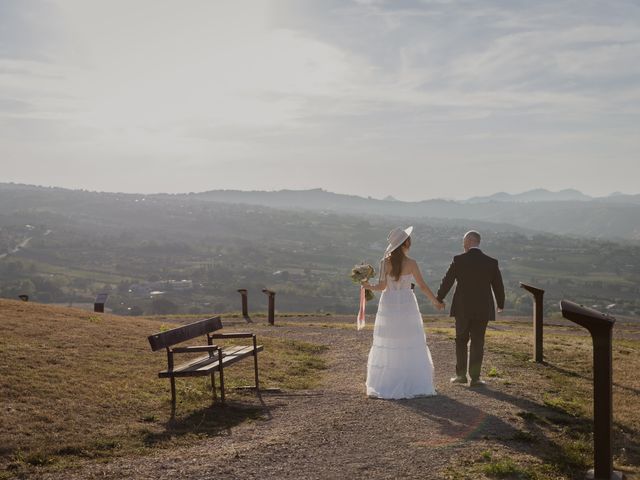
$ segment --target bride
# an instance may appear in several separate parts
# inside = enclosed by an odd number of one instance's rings
[[[373,343],[368,358],[366,388],[368,397],[391,399],[409,398],[436,394],[433,381],[434,371],[431,355],[426,343],[421,314],[411,285],[414,281],[438,309],[445,308],[426,284],[416,261],[407,256],[411,243],[410,237],[413,227],[402,229],[398,227],[392,230],[388,237],[388,245],[381,266],[379,280],[376,285],[370,285],[367,281],[362,284],[366,289],[382,291],[380,298],[374,326]]]

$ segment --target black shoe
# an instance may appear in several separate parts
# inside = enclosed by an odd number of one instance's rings
[[[450,379],[450,383],[455,384],[466,384],[467,382],[467,378],[465,377],[459,376],[455,376],[457,377],[453,377]]]
[[[486,385],[486,382],[482,380],[478,379],[472,379],[469,386],[472,387],[481,387]]]

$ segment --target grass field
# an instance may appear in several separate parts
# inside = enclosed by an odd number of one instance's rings
[[[164,352],[151,352],[145,336],[184,321],[193,321],[198,317],[118,317],[74,309],[0,299],[0,389],[2,396],[0,415],[0,478],[25,478],[35,471],[63,471],[88,459],[105,460],[124,455],[144,455],[162,448],[192,445],[244,422],[262,422],[265,412],[256,403],[246,401],[249,392],[234,391],[233,387],[253,383],[252,361],[239,362],[225,373],[228,390],[228,406],[212,405],[208,378],[178,380],[178,401],[176,421],[170,421],[170,397],[167,379],[157,379],[157,372],[167,366]],[[487,333],[485,375],[494,387],[488,390],[498,400],[518,407],[512,417],[499,419],[513,425],[508,438],[477,440],[477,450],[459,463],[448,466],[444,478],[459,479],[499,478],[544,480],[580,478],[592,464],[592,345],[584,330],[568,326],[545,326],[545,364],[531,363],[531,326],[520,321],[505,320],[492,323]],[[336,373],[326,368],[330,352],[321,343],[325,332],[354,331],[355,322],[345,323],[345,318],[293,315],[279,315],[276,328],[244,324],[239,315],[222,317],[227,323],[226,331],[255,329],[265,349],[260,358],[262,387],[290,390],[315,388],[324,377]],[[614,465],[636,479],[640,469],[640,344],[638,328],[619,324],[614,337]],[[451,319],[431,317],[425,321],[427,336],[454,339]],[[295,340],[278,334],[280,327],[294,337],[313,341]],[[305,334],[311,326],[316,330],[313,336]]]
[[[94,314],[80,310],[4,300],[0,300],[2,332],[0,339],[0,389],[2,393],[2,408],[0,412],[0,478],[24,474],[36,467],[63,469],[81,458],[106,458],[116,455],[187,443],[201,437],[213,435],[237,423],[259,419],[263,412],[254,407],[244,408],[241,394],[233,392],[233,387],[252,384],[253,361],[240,362],[229,369],[225,376],[228,393],[228,406],[222,411],[219,405],[211,405],[211,392],[208,377],[177,380],[178,402],[176,420],[170,423],[169,380],[156,378],[159,370],[166,368],[166,355],[162,352],[151,353],[146,336],[172,325],[160,320]],[[266,350],[260,355],[261,381],[263,387],[294,389],[312,388],[325,366],[322,354],[324,347],[307,342],[259,337]]]
[[[501,395],[523,409],[517,414],[522,420],[522,426],[511,439],[523,455],[494,451],[485,451],[462,466],[451,469],[451,479],[490,477],[544,480],[558,478],[582,478],[583,473],[593,465],[593,404],[592,347],[590,338],[583,329],[564,326],[545,326],[544,351],[545,363],[539,364],[531,361],[532,349],[531,328],[520,323],[498,322],[498,326],[508,329],[487,330],[486,349],[493,354],[485,365],[485,374],[494,383],[503,384],[508,392]],[[626,472],[628,478],[640,478],[640,386],[640,341],[636,339],[615,338],[613,345],[614,468]],[[434,327],[426,329],[433,334],[446,335],[454,339],[453,328]]]

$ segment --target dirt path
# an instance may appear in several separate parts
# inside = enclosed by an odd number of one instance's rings
[[[448,383],[454,368],[453,342],[444,336],[435,335],[428,338],[435,365],[438,396],[411,400],[391,401],[369,399],[363,394],[367,355],[371,340],[372,330],[360,332],[347,329],[291,325],[273,329],[255,327],[260,335],[294,338],[330,345],[328,369],[321,388],[311,391],[285,392],[261,395],[268,417],[265,421],[246,422],[217,437],[203,440],[194,446],[160,450],[143,457],[119,457],[107,463],[89,463],[74,471],[47,475],[41,478],[137,478],[141,479],[262,478],[292,479],[361,478],[445,478],[448,466],[478,455],[489,441],[507,446],[516,431],[517,413],[524,407],[497,382],[480,391]],[[241,403],[260,404],[253,395],[242,396]]]

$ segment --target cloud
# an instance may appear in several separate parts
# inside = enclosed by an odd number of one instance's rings
[[[266,175],[260,164],[295,172],[293,165],[306,164],[308,171],[321,172],[326,165],[384,165],[389,158],[406,158],[416,169],[424,168],[423,157],[449,172],[437,158],[469,166],[473,158],[530,162],[531,156],[543,156],[549,162],[600,162],[603,144],[620,163],[638,144],[632,128],[639,120],[640,9],[631,1],[566,3],[489,1],[471,4],[443,1],[328,0],[321,2],[298,0],[193,1],[187,9],[180,2],[59,0],[46,2],[1,2],[0,7],[0,144],[35,165],[52,157],[63,166],[67,156],[77,162],[87,151],[124,169],[138,158],[144,165],[149,157],[170,179],[181,163],[211,171],[236,159]],[[385,184],[384,176],[373,171],[369,183]],[[48,155],[28,144],[31,139],[48,148]],[[306,184],[301,170],[291,186]],[[226,182],[243,178],[241,171],[228,175]]]
[[[49,2],[42,0],[22,0],[17,2],[8,1],[0,2],[0,59],[22,59],[42,61],[48,61],[52,50],[52,45],[56,44],[60,39],[58,27],[57,8]]]
[[[0,98],[0,113],[21,113],[29,111],[31,107],[29,103],[24,101],[7,98]]]

